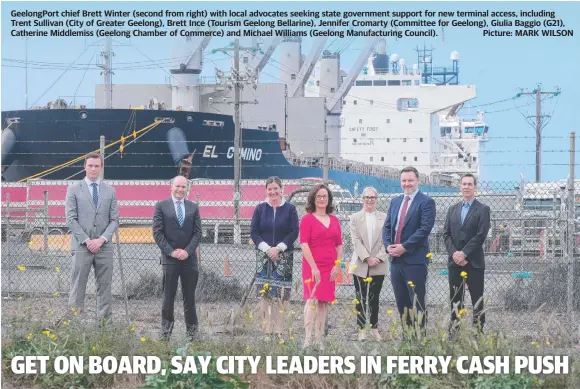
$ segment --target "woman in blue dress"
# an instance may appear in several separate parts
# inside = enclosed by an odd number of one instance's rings
[[[261,296],[260,309],[260,314],[265,332],[270,333],[275,332],[279,334],[282,332],[284,314],[287,310],[292,284],[294,244],[298,237],[299,229],[299,220],[295,206],[285,201],[282,194],[282,181],[276,176],[266,179],[267,199],[259,204],[254,211],[251,224],[251,238],[257,250],[258,270],[256,278],[257,295]]]

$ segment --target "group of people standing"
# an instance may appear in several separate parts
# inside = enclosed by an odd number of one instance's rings
[[[261,301],[261,318],[267,333],[282,333],[282,313],[291,293],[294,242],[298,237],[302,251],[302,275],[304,310],[305,346],[310,346],[313,333],[315,343],[322,347],[329,305],[335,302],[336,280],[342,271],[343,253],[343,241],[340,221],[334,214],[332,191],[324,184],[317,185],[307,194],[306,213],[300,221],[295,206],[284,201],[282,181],[277,177],[271,177],[266,181],[267,199],[254,210],[251,226],[251,239],[261,253],[262,264],[256,280],[258,295],[272,297]],[[427,318],[426,291],[429,265],[432,256],[429,245],[429,236],[435,224],[436,208],[434,200],[419,190],[419,173],[413,166],[402,169],[400,179],[403,194],[392,200],[387,213],[376,210],[378,193],[374,187],[364,188],[362,195],[364,205],[362,210],[350,216],[350,230],[353,252],[349,268],[354,280],[357,325],[360,329],[358,339],[363,341],[367,336],[366,326],[370,326],[370,335],[377,340],[382,339],[378,330],[379,300],[385,276],[390,275],[398,312],[404,327],[417,325],[424,330]],[[443,234],[448,257],[450,301],[452,310],[450,328],[451,335],[456,331],[458,318],[462,314],[465,289],[467,283],[474,308],[473,325],[481,332],[484,326],[483,299],[485,263],[483,245],[490,227],[490,208],[475,199],[476,177],[466,173],[461,180],[462,200],[448,209]],[[273,307],[268,305],[268,300],[279,305]]]
[[[260,310],[266,332],[281,333],[293,284],[294,243],[298,238],[302,251],[302,276],[304,308],[305,346],[311,345],[313,333],[316,344],[322,347],[329,307],[335,301],[336,279],[342,273],[343,241],[340,220],[334,215],[333,194],[325,184],[316,185],[307,196],[306,215],[299,219],[296,207],[284,199],[282,181],[277,177],[270,177],[266,182],[266,200],[256,207],[251,222],[251,238],[261,255],[255,283],[258,295],[271,298],[262,299]],[[356,298],[357,325],[362,330],[370,323],[372,338],[381,339],[378,329],[379,299],[385,277],[389,274],[399,315],[403,324],[425,326],[427,317],[426,306],[426,290],[430,257],[429,236],[434,226],[436,211],[434,200],[419,190],[419,173],[413,166],[402,169],[400,179],[403,194],[393,199],[386,214],[376,209],[378,193],[373,187],[366,187],[362,194],[364,205],[362,210],[350,216],[350,231],[354,251],[348,268],[353,275]],[[119,212],[114,188],[99,179],[104,159],[97,153],[89,153],[85,159],[86,178],[68,187],[65,208],[67,224],[71,231],[72,277],[69,305],[78,315],[84,308],[85,293],[90,269],[94,267],[97,280],[97,311],[102,324],[110,322],[112,300],[113,250],[111,242],[118,225]],[[179,175],[172,180],[170,197],[156,203],[153,219],[153,236],[161,252],[163,278],[162,338],[168,340],[174,327],[174,303],[178,282],[181,281],[187,334],[192,339],[199,326],[194,302],[199,273],[198,249],[202,234],[201,220],[198,205],[186,199],[187,180]],[[483,245],[490,227],[490,208],[475,199],[476,177],[466,173],[461,180],[462,201],[448,208],[444,230],[444,237],[448,258],[450,298],[452,310],[450,330],[462,312],[464,289],[467,282],[474,307],[473,324],[481,331],[484,325],[483,300],[485,266]],[[364,341],[367,332],[359,331],[359,339]]]

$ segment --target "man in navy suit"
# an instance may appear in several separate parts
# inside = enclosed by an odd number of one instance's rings
[[[391,267],[390,275],[399,314],[405,319],[406,325],[411,326],[421,312],[421,319],[418,324],[423,328],[426,322],[426,305],[425,298],[429,259],[426,255],[430,252],[428,239],[435,223],[436,209],[434,200],[418,190],[419,182],[419,174],[416,168],[412,167],[402,168],[400,181],[404,194],[397,197],[391,201],[389,210],[383,228],[383,240],[386,250],[390,257]],[[415,295],[417,299],[416,303],[417,317],[411,318]]]

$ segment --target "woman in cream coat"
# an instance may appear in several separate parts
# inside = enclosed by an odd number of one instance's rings
[[[381,340],[378,328],[379,298],[383,282],[388,271],[388,257],[382,239],[382,228],[387,214],[376,210],[378,193],[374,187],[368,187],[364,189],[362,196],[365,205],[362,210],[350,216],[350,230],[354,251],[349,270],[353,275],[356,295],[357,324],[360,330],[358,340],[366,340],[366,332],[365,326],[368,318],[370,319],[371,333],[375,340]],[[372,277],[372,281],[368,282],[368,277]]]

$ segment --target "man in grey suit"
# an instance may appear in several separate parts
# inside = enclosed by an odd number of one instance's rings
[[[448,208],[444,230],[444,240],[448,256],[448,269],[451,305],[452,311],[450,328],[451,336],[455,335],[455,324],[457,320],[457,314],[463,307],[463,301],[465,288],[463,283],[464,279],[468,286],[473,306],[473,324],[480,333],[485,325],[485,314],[483,310],[484,279],[485,265],[483,244],[490,228],[490,207],[475,199],[475,192],[477,185],[476,178],[470,173],[462,175],[461,184],[462,201]]]
[[[115,189],[99,179],[103,164],[103,159],[100,154],[92,152],[86,156],[84,165],[86,173],[84,180],[72,184],[67,189],[65,209],[67,225],[72,234],[71,247],[73,265],[71,291],[69,298],[69,306],[79,312],[83,311],[87,282],[91,267],[94,267],[97,284],[97,313],[102,324],[109,321],[112,313],[112,295],[111,288],[113,272],[113,248],[110,243],[114,232],[118,227],[118,208]]]
[[[187,180],[182,176],[177,176],[172,181],[170,198],[160,201],[156,204],[153,219],[153,236],[161,251],[161,262],[163,269],[162,340],[168,340],[171,335],[174,324],[174,301],[177,290],[178,280],[181,279],[187,337],[191,340],[197,330],[198,322],[195,305],[195,291],[198,280],[198,260],[196,251],[200,243],[202,234],[201,219],[198,206],[185,198],[187,190]]]

